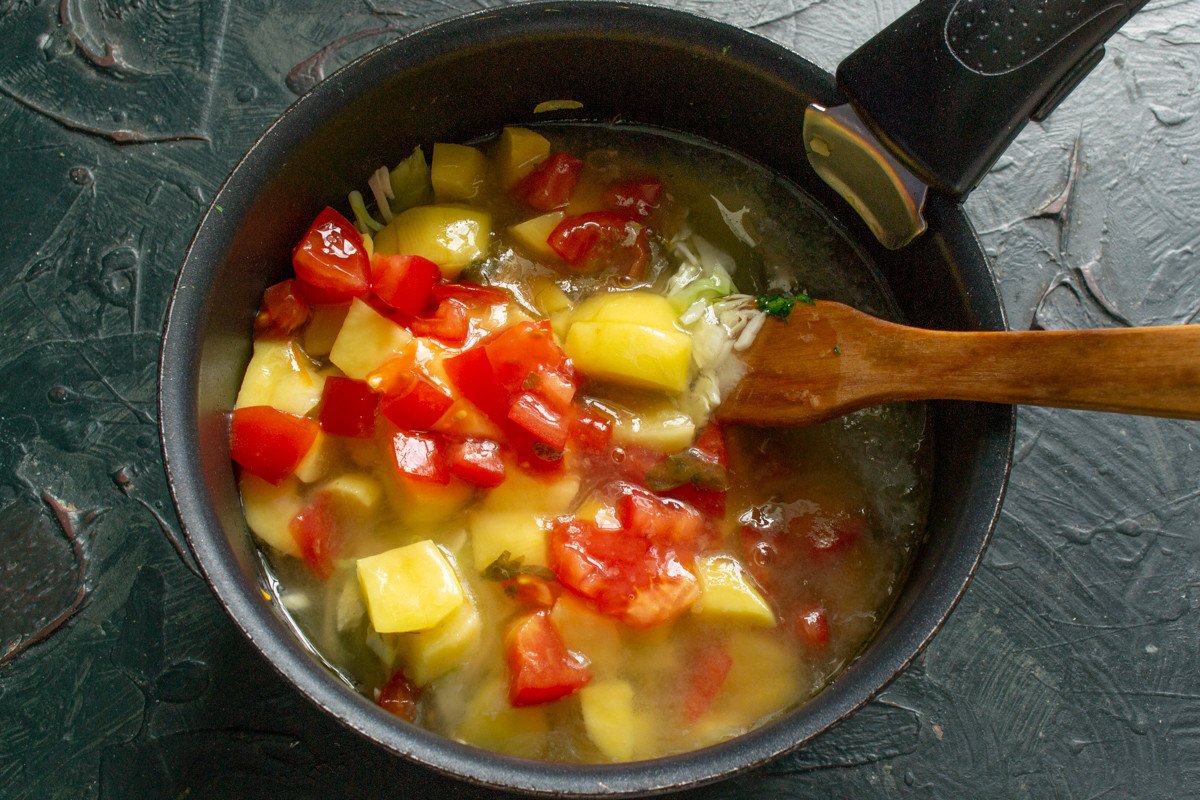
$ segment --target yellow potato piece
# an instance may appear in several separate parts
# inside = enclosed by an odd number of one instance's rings
[[[453,670],[478,646],[482,638],[482,619],[473,598],[467,597],[465,601],[447,617],[429,630],[406,635],[401,640],[399,652],[406,668],[405,672],[416,685],[423,686]]]
[[[774,627],[777,623],[774,612],[754,585],[752,579],[737,559],[728,555],[713,554],[696,557],[695,570],[700,586],[701,596],[692,607],[693,614],[705,619],[734,622],[757,627]]]
[[[464,602],[464,592],[454,568],[443,551],[429,539],[357,560],[357,574],[372,626],[377,633],[400,633],[426,630],[436,625],[448,616]]]
[[[299,482],[293,477],[287,478],[276,486],[246,471],[242,471],[239,481],[243,509],[248,526],[257,537],[274,549],[292,556],[299,557],[300,551],[290,531],[290,523],[303,507]]]
[[[544,706],[514,708],[509,704],[506,687],[502,678],[497,677],[484,683],[468,703],[465,717],[454,732],[454,739],[508,755],[530,758],[536,758],[543,753],[549,726]]]
[[[598,677],[615,676],[620,672],[624,663],[623,646],[620,629],[620,623],[591,609],[583,601],[568,593],[563,593],[556,601],[550,615],[551,620],[567,647],[583,654],[590,660],[592,673]]]
[[[614,762],[628,761],[632,759],[639,730],[638,720],[634,708],[634,688],[626,681],[615,679],[594,681],[580,690],[579,697],[585,729],[589,737],[605,757]]]
[[[312,357],[322,358],[328,356],[332,348],[349,310],[349,304],[315,306],[312,315],[303,332],[303,348]]]
[[[481,504],[481,508],[492,511],[524,511],[537,514],[558,515],[569,510],[579,490],[580,478],[577,474],[568,473],[559,478],[545,479],[533,476],[510,463],[506,467],[506,480],[488,493]]]
[[[492,224],[491,214],[481,209],[459,204],[436,204],[414,207],[403,212],[375,236],[375,251],[382,254],[420,255],[437,264],[445,278],[453,280],[463,268],[484,257],[488,250]]]
[[[573,307],[572,301],[554,281],[548,278],[542,277],[534,280],[531,285],[534,307],[546,317],[558,313],[571,311]]]
[[[667,400],[656,399],[652,401],[630,403],[628,407],[616,409],[613,437],[615,443],[626,445],[632,444],[668,453],[673,453],[690,446],[695,437],[695,423],[692,417],[681,411]]]
[[[468,524],[475,569],[480,573],[506,550],[512,558],[521,558],[523,565],[545,566],[547,562],[547,534],[536,514],[522,511],[477,511],[472,515]]]
[[[382,488],[377,480],[369,475],[361,473],[344,473],[326,483],[321,487],[321,491],[329,493],[340,510],[353,514],[364,515],[373,511],[378,505],[382,492]]]
[[[459,144],[435,143],[432,152],[432,163],[430,177],[436,201],[440,203],[451,201],[470,200],[478,195],[485,181],[487,169],[487,162],[483,153],[476,148]]]
[[[252,358],[246,369],[234,408],[267,405],[302,417],[319,403],[326,377],[319,373],[316,366],[292,340],[263,338],[255,341]]]
[[[763,717],[785,707],[797,696],[808,677],[793,647],[769,634],[746,630],[734,630],[729,636],[726,649],[733,661],[724,683],[712,706],[697,722],[691,732],[691,741],[697,746],[714,743],[749,729]]]
[[[675,331],[676,312],[670,302],[660,295],[642,290],[623,292],[610,292],[593,295],[578,305],[572,317],[572,322],[611,322],[636,324],[668,331]]]
[[[474,496],[474,487],[454,477],[446,484],[415,480],[399,473],[389,466],[384,466],[388,478],[384,484],[393,508],[402,524],[411,527],[425,527],[442,523],[448,520],[470,503]]]
[[[559,257],[547,242],[550,235],[564,217],[564,212],[556,211],[532,218],[507,228],[511,238],[529,255],[536,259],[547,260],[555,260]]]
[[[381,315],[357,297],[352,303],[329,355],[330,361],[349,377],[363,381],[368,374],[396,356],[403,354],[412,343],[412,335],[404,328]]]
[[[635,387],[678,393],[687,388],[692,344],[690,336],[682,332],[623,322],[575,322],[568,329],[564,349],[579,370],[589,377]]]
[[[502,132],[496,150],[496,160],[503,184],[507,189],[529,174],[538,164],[549,156],[552,145],[546,138],[531,130],[519,127],[505,127]]]
[[[307,453],[294,470],[295,476],[305,483],[312,483],[324,476],[328,466],[336,457],[334,440],[319,430]]]

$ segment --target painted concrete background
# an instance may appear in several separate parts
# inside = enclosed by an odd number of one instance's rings
[[[154,394],[160,331],[174,273],[203,208],[241,151],[302,90],[364,50],[421,25],[491,3],[466,0],[0,0],[0,633],[0,796],[7,798],[291,798],[491,796],[380,754],[312,709],[241,640],[189,560],[168,498],[156,433]],[[1200,424],[1023,408],[1010,493],[985,565],[947,627],[915,665],[860,714],[802,751],[747,776],[693,792],[691,798],[1200,798]],[[966,204],[996,268],[1013,327],[1067,328],[1199,321],[1200,299],[1200,0],[1155,0],[1110,42],[1106,59],[1044,125],[1030,125]],[[753,29],[829,68],[912,3],[883,0],[681,0],[668,3]]]

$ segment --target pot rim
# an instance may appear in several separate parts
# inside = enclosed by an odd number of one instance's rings
[[[196,444],[199,429],[197,399],[200,347],[206,324],[204,309],[213,284],[211,270],[239,225],[240,213],[264,181],[261,161],[272,162],[272,154],[287,153],[308,134],[310,117],[323,122],[389,73],[479,39],[476,32],[482,23],[493,37],[586,30],[602,23],[606,33],[618,28],[634,32],[651,25],[698,45],[737,44],[741,59],[762,65],[783,65],[809,72],[834,92],[831,76],[792,51],[751,32],[687,12],[636,3],[615,3],[598,0],[540,0],[478,11],[422,28],[373,50],[329,76],[295,102],[261,134],[232,169],[201,218],[172,291],[159,362],[158,404],[162,449],[170,491],[186,537],[204,575],[232,621],[280,675],[341,724],[387,749],[444,774],[480,785],[546,795],[648,795],[694,786],[742,773],[801,746],[863,707],[910,665],[939,630],[961,598],[978,567],[998,516],[1011,466],[1016,409],[1008,407],[1005,434],[989,442],[985,480],[996,487],[995,502],[977,513],[981,529],[976,537],[956,550],[962,557],[954,578],[923,602],[931,609],[915,619],[881,651],[873,646],[870,661],[857,660],[801,708],[729,741],[683,754],[624,764],[580,765],[520,759],[469,746],[393,718],[331,674],[264,601],[260,587],[247,582],[214,511]],[[983,250],[961,207],[933,197],[933,212],[944,219],[954,247]],[[993,274],[989,274],[984,301],[995,314],[983,324],[1001,329],[1008,328]]]

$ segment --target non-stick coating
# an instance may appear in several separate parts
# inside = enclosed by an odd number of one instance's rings
[[[287,679],[337,719],[394,752],[474,782],[547,794],[632,794],[664,791],[741,771],[803,743],[859,708],[910,662],[944,621],[976,567],[998,512],[1012,453],[1013,409],[1006,407],[944,403],[932,405],[935,471],[928,541],[894,611],[867,652],[828,689],[800,710],[736,740],[689,754],[627,765],[576,766],[523,761],[468,747],[398,721],[335,679],[291,631],[278,609],[261,595],[261,565],[241,514],[227,446],[227,417],[249,355],[252,318],[263,288],[287,274],[291,245],[322,206],[338,203],[380,163],[396,162],[417,142],[466,140],[507,124],[531,121],[534,104],[547,99],[579,99],[590,119],[622,119],[690,132],[750,156],[783,174],[829,206],[882,270],[910,323],[952,329],[1003,329],[1004,320],[997,292],[974,234],[957,206],[934,197],[929,210],[931,231],[902,253],[885,252],[807,167],[801,144],[802,109],[809,102],[838,103],[831,75],[762,38],[719,23],[660,8],[581,2],[512,6],[450,21],[381,48],[320,84],[274,123],[236,168],[207,211],[181,270],[167,323],[160,371],[160,416],[168,471],[179,515],[203,570],[235,623]]]

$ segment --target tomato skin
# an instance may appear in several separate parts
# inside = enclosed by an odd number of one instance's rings
[[[523,574],[501,582],[501,586],[505,594],[521,605],[536,609],[551,609],[555,603],[560,592],[560,586],[555,582],[548,581],[535,575]]]
[[[420,369],[416,366],[415,348],[409,347],[400,355],[390,359],[368,374],[366,383],[374,390],[385,395],[398,395],[409,391],[421,375]]]
[[[408,326],[414,335],[434,338],[448,345],[456,347],[461,346],[465,343],[470,330],[470,323],[467,305],[459,300],[448,298],[440,302],[432,315],[414,317]]]
[[[355,296],[347,292],[322,289],[307,283],[299,278],[294,278],[294,289],[298,296],[310,305],[338,305],[347,303]]]
[[[410,723],[415,722],[418,716],[419,708],[420,691],[405,674],[402,670],[397,670],[382,687],[376,702],[382,708],[392,714]]]
[[[504,481],[506,469],[503,456],[503,449],[499,443],[489,439],[465,439],[447,444],[447,456],[450,472],[456,477],[481,488],[494,488]]]
[[[460,394],[482,411],[490,420],[504,427],[507,422],[508,407],[506,398],[503,392],[497,390],[497,380],[487,356],[484,346],[476,346],[443,361],[444,368],[451,382]]]
[[[264,292],[262,307],[255,320],[255,334],[266,335],[288,336],[303,326],[309,319],[311,312],[309,304],[301,295],[296,287],[296,280],[289,279],[268,287]]]
[[[513,188],[513,194],[530,206],[541,211],[551,211],[566,206],[569,202],[583,167],[583,161],[565,153],[555,153],[547,158]]]
[[[323,580],[329,579],[333,571],[334,560],[341,550],[345,537],[333,509],[328,493],[320,492],[290,522],[289,529],[305,563],[315,575]]]
[[[424,377],[417,375],[407,387],[398,392],[385,394],[380,403],[380,412],[397,427],[409,430],[428,430],[447,412],[454,402],[450,394]]]
[[[391,465],[399,474],[410,479],[446,485],[450,480],[450,473],[445,460],[444,443],[440,436],[430,433],[421,433],[399,430],[393,434],[389,449]]]
[[[567,425],[563,415],[548,407],[544,400],[531,392],[524,392],[517,395],[510,406],[507,417],[512,422],[526,431],[536,440],[555,450],[561,451],[565,447],[568,436]]]
[[[318,418],[322,429],[328,433],[357,438],[367,438],[373,436],[375,428],[375,419],[379,397],[366,382],[338,376],[331,376],[326,379]]]
[[[537,611],[520,618],[511,627],[505,639],[506,657],[509,674],[509,700],[514,707],[528,706],[553,701],[573,693],[587,684],[592,679],[588,659],[568,649],[550,619],[547,611]]]
[[[230,431],[232,459],[244,469],[269,482],[276,485],[293,472],[313,445],[320,427],[316,420],[289,414],[269,406],[252,406],[236,409],[232,412]]]
[[[685,679],[684,697],[681,709],[684,722],[690,724],[698,720],[712,704],[725,681],[732,665],[732,658],[721,641],[710,641],[700,645],[688,658]]]
[[[414,255],[385,255],[375,254],[370,261],[372,291],[381,301],[396,310],[414,316],[423,313],[431,303],[434,288],[441,281],[441,272],[437,264],[423,257]]]
[[[624,484],[616,508],[617,519],[624,528],[646,538],[654,543],[673,547],[683,554],[694,555],[701,547],[705,526],[704,519],[699,512],[679,500],[661,497],[641,487]]]
[[[548,321],[536,322],[524,321],[511,326],[489,339],[483,347],[496,379],[506,391],[512,393],[529,389],[530,376],[540,369],[557,370],[566,362],[566,355],[555,339]]]
[[[462,301],[470,305],[488,305],[507,304],[512,298],[511,294],[503,288],[471,283],[446,283],[435,286],[432,293],[434,299],[440,302],[450,298]]]
[[[366,294],[370,287],[370,267],[361,235],[345,217],[335,210],[327,207],[316,218],[293,252],[293,266],[299,279],[321,291],[344,293],[345,298]]]
[[[636,278],[644,277],[649,261],[649,246],[645,228],[628,217],[609,211],[597,211],[564,218],[550,234],[546,242],[561,258],[578,271],[592,273],[608,269]]]
[[[585,451],[592,453],[599,453],[605,451],[611,445],[615,420],[607,414],[589,406],[578,404],[573,406],[568,414],[569,438]]]
[[[617,212],[633,215],[643,218],[649,217],[658,204],[663,188],[662,182],[652,178],[638,178],[612,184],[606,190],[604,196],[605,205]]]
[[[827,614],[824,609],[816,606],[801,607],[796,615],[794,629],[801,640],[815,649],[824,649],[830,638],[830,632]]]

